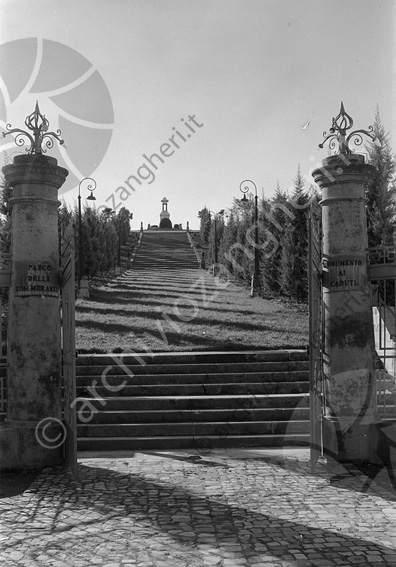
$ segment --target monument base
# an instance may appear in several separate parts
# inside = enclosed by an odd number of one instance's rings
[[[394,473],[396,473],[396,418],[390,418],[386,419],[381,419],[372,425],[372,436],[371,434],[372,442],[373,452],[380,462],[392,466]]]
[[[338,419],[334,417],[323,416],[323,447],[324,453],[328,459],[338,463],[361,463],[380,464],[382,461],[378,454],[378,434],[375,422],[369,423],[370,422],[361,423],[354,421],[351,426],[344,430],[341,430]]]
[[[0,427],[0,470],[34,470],[61,464],[63,460],[63,444],[53,448],[45,446],[39,442],[36,433],[36,428],[37,424],[31,423],[22,425],[10,424],[6,423]],[[47,430],[45,434],[49,440],[57,439],[60,433]]]

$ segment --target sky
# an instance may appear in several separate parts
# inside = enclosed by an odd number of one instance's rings
[[[33,112],[37,100],[53,131],[60,129],[65,145],[56,144],[47,152],[71,172],[59,196],[71,205],[76,203],[79,189],[85,203],[87,177],[95,181],[96,207],[127,208],[133,213],[132,229],[158,224],[162,197],[167,197],[171,221],[195,229],[199,227],[198,211],[205,206],[215,212],[231,206],[234,198],[241,198],[240,185],[243,180],[253,180],[259,195],[273,196],[278,183],[282,189],[291,192],[298,165],[309,186],[311,172],[327,155],[327,150],[317,148],[342,102],[354,121],[354,128],[367,128],[373,121],[377,104],[383,124],[395,148],[396,119],[395,114],[395,1],[389,0],[157,0],[0,0],[0,126],[3,132],[7,125],[25,129],[24,118]],[[23,151],[9,135],[0,140],[0,148],[10,159]]]

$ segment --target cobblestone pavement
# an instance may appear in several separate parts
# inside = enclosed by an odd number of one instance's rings
[[[18,566],[187,567],[331,566],[335,565],[374,566],[396,566],[396,492],[385,468],[373,480],[351,465],[331,468],[323,461],[318,464],[316,474],[311,476],[307,450],[224,450],[198,454],[193,451],[138,453],[129,457],[80,460],[78,482],[65,468],[45,469],[24,494],[0,499],[2,526],[0,564],[4,567]]]

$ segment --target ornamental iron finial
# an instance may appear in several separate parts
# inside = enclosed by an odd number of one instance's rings
[[[343,102],[341,102],[341,106],[339,114],[334,118],[332,118],[332,125],[329,130],[329,134],[325,131],[323,135],[325,139],[318,147],[323,148],[325,143],[329,140],[329,149],[332,150],[336,149],[336,142],[338,142],[338,154],[351,154],[352,152],[349,146],[349,142],[353,137],[353,142],[356,146],[360,146],[363,142],[362,134],[366,135],[374,141],[376,138],[371,132],[373,131],[373,127],[369,125],[368,130],[359,129],[352,132],[347,135],[347,130],[351,129],[353,125],[353,120],[351,116],[347,114],[344,108]],[[333,154],[337,154],[336,150]]]
[[[46,149],[43,148],[43,143],[48,150],[53,147],[54,143],[53,138],[59,141],[60,145],[64,145],[64,141],[60,137],[61,133],[60,129],[55,132],[48,132],[49,122],[44,115],[41,114],[39,108],[37,100],[35,109],[36,110],[25,119],[25,124],[28,129],[33,132],[33,135],[26,131],[18,128],[11,129],[11,124],[7,124],[6,127],[7,132],[3,132],[3,137],[6,137],[7,135],[16,133],[15,140],[15,144],[18,146],[25,146],[25,137],[30,143],[30,147],[24,149],[25,151],[31,154],[39,154],[46,153]]]

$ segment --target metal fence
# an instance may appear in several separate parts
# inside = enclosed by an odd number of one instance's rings
[[[0,298],[1,320],[0,330],[1,334],[0,367],[0,422],[4,421],[6,414],[7,392],[7,361],[6,357],[7,353],[7,337],[8,315],[8,292],[10,284],[11,274],[11,255],[8,253],[0,252]]]
[[[368,273],[372,288],[373,321],[377,359],[376,379],[377,385],[377,408],[379,417],[396,417],[396,292],[396,246],[383,246],[369,249],[369,260]]]

